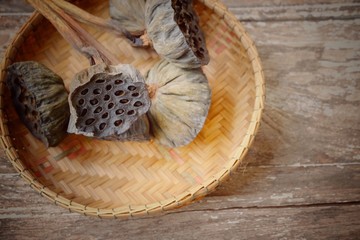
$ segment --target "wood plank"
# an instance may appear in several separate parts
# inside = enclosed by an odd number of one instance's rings
[[[335,18],[339,17],[351,17],[358,16],[359,13],[358,8],[358,1],[354,0],[308,0],[304,1],[298,0],[265,0],[267,1],[257,0],[250,1],[244,0],[223,0],[222,2],[242,20],[255,20],[259,18],[266,19],[289,19],[289,17],[293,18],[314,18],[319,17],[323,18],[325,13],[325,17],[331,17]],[[22,14],[31,13],[34,9],[24,0],[0,0],[0,15],[13,14],[11,13]],[[353,8],[355,5],[356,9]],[[346,13],[350,14],[347,16]]]
[[[29,13],[33,11],[33,8],[25,1],[27,0],[0,0],[0,15],[4,13],[17,13],[15,14]]]
[[[297,21],[301,20],[312,21],[326,20],[343,19],[352,19],[359,18],[360,14],[360,3],[348,3],[324,4],[318,3],[320,4],[304,5],[282,5],[276,6],[272,5],[266,6],[261,5],[260,7],[252,6],[245,7],[238,4],[234,6],[228,5],[231,12],[233,12],[238,19],[243,22],[254,21]]]
[[[265,164],[272,159],[276,159],[276,164],[319,163],[325,163],[346,162],[350,163],[359,162],[360,144],[360,115],[358,109],[360,101],[360,87],[358,83],[360,76],[360,48],[359,42],[360,20],[332,20],[314,22],[294,21],[296,22],[245,23],[245,27],[253,38],[258,48],[263,64],[267,90],[266,106],[260,131],[252,148],[258,155],[258,159],[263,159],[256,164]]]
[[[1,231],[0,235],[1,239],[356,239],[360,231],[360,222],[359,218],[360,204],[349,204],[347,205],[329,205],[292,208],[250,208],[246,209],[238,208],[223,209],[215,211],[211,210],[197,211],[186,211],[154,218],[147,218],[119,221],[104,220],[71,214],[61,215],[49,215],[42,216],[27,214],[23,215],[21,221],[12,215],[2,216],[0,220]]]
[[[226,5],[230,7],[262,7],[267,6],[280,7],[284,6],[301,5],[309,6],[313,5],[322,4],[341,4],[358,3],[358,1],[356,0],[264,0],[254,0],[250,1],[246,0],[222,0],[222,2]]]
[[[212,209],[214,210],[229,207],[239,207],[243,208],[254,207],[285,206],[301,206],[326,203],[330,204],[356,202],[360,201],[360,193],[359,189],[360,175],[360,164],[349,166],[320,164],[322,165],[283,167],[263,166],[259,166],[239,168],[228,181],[219,186],[217,190],[195,204],[186,207],[185,210],[197,210]],[[41,214],[35,209],[46,209],[50,212],[67,212],[39,195],[16,174],[9,174],[0,174],[1,189],[0,208],[0,215],[11,212],[15,214]],[[24,208],[27,205],[29,209]]]
[[[0,28],[0,57],[1,61],[5,53],[7,47],[11,42],[20,27],[28,20],[29,16],[30,15],[25,15],[1,16],[0,14],[0,23],[1,21]]]

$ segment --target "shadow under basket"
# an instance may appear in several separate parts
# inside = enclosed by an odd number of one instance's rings
[[[152,142],[146,143],[105,141],[69,134],[57,147],[47,148],[39,141],[32,136],[19,119],[13,107],[9,91],[4,83],[7,67],[14,62],[31,60],[41,62],[62,77],[68,90],[72,76],[88,66],[88,60],[70,47],[52,25],[38,13],[34,13],[17,34],[7,51],[1,67],[0,124],[1,144],[13,166],[30,186],[49,200],[71,211],[91,216],[118,218],[133,216],[143,216],[169,210],[186,205],[204,196],[215,189],[221,183],[239,166],[252,143],[260,122],[264,101],[265,90],[262,66],[254,43],[236,17],[227,10],[221,2],[214,0],[195,0],[195,8],[200,18],[200,24],[205,34],[207,46],[210,56],[210,63],[203,68],[212,90],[211,108],[203,129],[192,143],[184,147],[169,149]],[[123,39],[114,34],[84,27],[94,36],[123,63],[132,64],[143,74],[160,59],[153,50],[133,48]],[[80,6],[91,13],[105,18],[109,17],[108,12],[108,1],[99,1],[91,0]]]

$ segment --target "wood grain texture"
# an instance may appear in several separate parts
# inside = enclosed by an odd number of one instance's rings
[[[232,174],[231,178],[210,195],[196,203],[156,217],[125,220],[101,220],[78,215],[50,203],[32,190],[18,175],[1,152],[0,161],[0,239],[209,239],[357,239],[360,234],[360,113],[360,1],[320,0],[282,0],[253,1],[237,0],[223,0],[242,22],[258,48],[267,82],[266,108],[258,135],[242,166]],[[18,29],[27,18],[31,10],[23,1],[0,1],[0,57]]]
[[[20,14],[29,13],[33,11],[33,9],[30,5],[26,3],[26,0],[0,0],[0,14],[7,14],[11,15],[12,13],[16,14]]]
[[[0,226],[4,230],[3,235],[4,239],[81,239],[155,239],[239,239],[329,239],[329,235],[333,239],[355,239],[360,230],[357,219],[360,206],[350,204],[340,206],[334,205],[316,206],[293,208],[278,208],[242,209],[234,208],[218,210],[184,211],[150,219],[146,218],[121,221],[94,219],[72,214],[64,215],[60,218],[50,214],[45,216],[26,215],[18,216],[22,218],[21,226],[16,218],[0,219]]]

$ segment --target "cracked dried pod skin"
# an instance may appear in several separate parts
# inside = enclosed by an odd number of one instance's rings
[[[148,73],[146,77],[146,81],[152,91],[150,93],[152,104],[148,113],[154,137],[157,142],[168,147],[177,147],[186,145],[193,141],[203,127],[208,114],[211,101],[211,90],[208,84],[208,81],[201,69],[182,69],[164,60],[162,60],[153,67]]]
[[[70,98],[69,96],[71,115],[68,130],[68,132],[94,137],[107,140],[132,141],[144,141],[150,139],[149,124],[146,114],[150,106],[150,101],[144,80],[140,74],[136,69],[129,65],[108,66],[105,64],[98,64],[84,70],[76,75],[70,87]]]
[[[145,21],[147,33],[152,42],[153,46],[157,53],[170,62],[175,64],[180,67],[185,68],[197,68],[208,63],[209,61],[209,57],[205,42],[205,38],[203,33],[200,28],[198,17],[195,11],[193,10],[192,1],[186,0],[147,0],[145,7]]]
[[[66,130],[70,114],[68,100],[68,94],[61,78],[45,66],[39,63],[32,61],[26,61],[24,62],[18,62],[13,64],[8,67],[8,73],[6,83],[10,89],[13,102],[16,110],[21,120],[33,135],[44,143],[46,147],[57,146],[66,135]]]
[[[125,28],[129,32],[134,35],[140,35],[144,33],[145,27],[145,4],[146,0],[109,0],[110,8],[110,14],[111,18],[117,21],[121,27]]]

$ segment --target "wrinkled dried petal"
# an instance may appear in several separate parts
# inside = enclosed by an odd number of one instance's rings
[[[147,83],[153,91],[151,95],[152,104],[148,113],[149,118],[155,140],[161,144],[170,147],[177,147],[186,145],[193,141],[203,127],[205,121],[207,116],[211,101],[211,91],[206,77],[201,69],[183,69],[163,60],[153,67],[148,73],[146,77]]]

